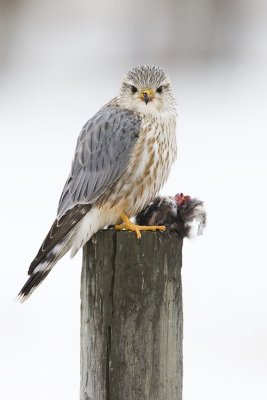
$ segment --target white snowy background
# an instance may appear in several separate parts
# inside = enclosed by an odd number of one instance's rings
[[[28,302],[22,305],[14,300],[25,279],[27,270],[55,216],[58,200],[69,170],[77,137],[82,126],[100,107],[117,93],[122,76],[132,65],[151,63],[163,66],[171,76],[178,105],[179,116],[177,134],[179,157],[162,194],[174,194],[181,191],[204,200],[208,214],[208,225],[204,236],[191,241],[185,240],[183,252],[184,334],[184,400],[267,400],[267,311],[266,192],[267,173],[266,149],[267,143],[267,5],[265,0],[207,0],[199,2],[168,1],[126,2],[121,1],[49,0],[44,2],[31,0],[0,0],[0,148],[1,216],[0,347],[0,398],[7,400],[48,400],[58,399],[71,400],[79,398],[79,325],[81,252],[71,261],[67,255],[57,266]]]

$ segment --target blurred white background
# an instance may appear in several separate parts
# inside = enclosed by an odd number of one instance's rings
[[[187,0],[108,1],[64,0],[0,0],[0,89],[1,257],[0,310],[0,398],[5,400],[24,399],[30,400],[77,399],[79,395],[79,298],[81,253],[70,261],[68,256],[61,261],[29,301],[21,306],[13,300],[26,279],[26,272],[56,214],[57,203],[69,170],[77,137],[82,126],[102,105],[116,95],[123,74],[134,65],[149,63],[164,67],[172,79],[179,112],[177,135],[180,156],[162,193],[174,194],[180,191],[205,200],[208,216],[208,226],[204,236],[192,241],[185,240],[183,258],[184,324],[184,400],[267,400],[267,303],[266,205],[266,162],[267,38],[267,3],[263,0]]]

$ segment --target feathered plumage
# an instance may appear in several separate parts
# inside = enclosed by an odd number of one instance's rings
[[[174,231],[183,237],[191,237],[196,234],[201,235],[206,225],[206,212],[202,201],[196,198],[191,198],[190,196],[186,196],[181,193],[173,197],[157,197],[140,213],[136,217],[136,222],[141,225],[165,225],[170,231]]]
[[[29,268],[30,277],[19,293],[19,297],[21,301],[25,300],[49,273],[59,259],[70,250],[72,256],[100,229],[106,226],[118,224],[122,218],[132,217],[142,210],[156,195],[167,178],[172,164],[176,157],[176,138],[175,134],[176,120],[176,109],[169,78],[161,68],[147,65],[134,68],[128,72],[122,82],[119,94],[90,119],[84,126],[79,136],[70,173],[63,190],[59,203],[57,216],[37,255]]]

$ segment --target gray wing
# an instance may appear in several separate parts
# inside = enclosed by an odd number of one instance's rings
[[[110,186],[118,180],[125,171],[128,165],[135,144],[139,134],[141,122],[141,118],[129,110],[122,110],[116,107],[106,106],[85,124],[79,136],[70,174],[64,188],[59,202],[58,211],[58,218],[65,214],[65,212],[78,204],[86,204],[95,202],[101,197]]]

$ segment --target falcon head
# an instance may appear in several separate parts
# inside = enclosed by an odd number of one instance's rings
[[[120,107],[145,114],[149,114],[156,115],[163,112],[175,112],[175,100],[173,96],[170,81],[163,69],[156,66],[145,65],[141,66],[135,67],[127,73],[122,82],[120,92],[117,98]]]

